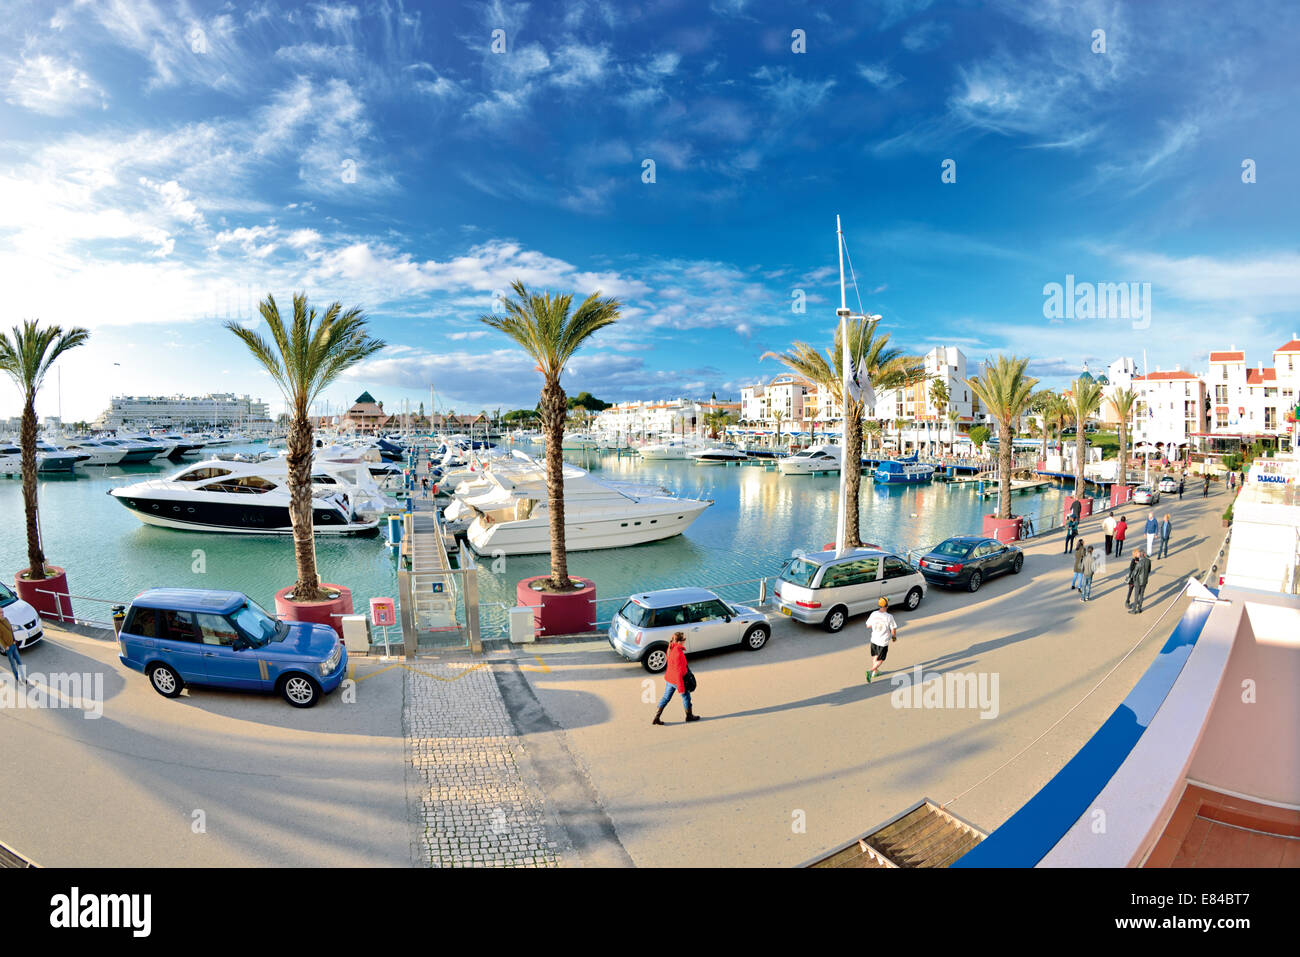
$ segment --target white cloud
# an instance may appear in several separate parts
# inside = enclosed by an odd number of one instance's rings
[[[884,63],[877,64],[858,64],[858,74],[880,90],[889,90],[902,82],[902,77],[890,69],[888,65]]]
[[[7,101],[39,113],[56,116],[69,114],[82,107],[91,106],[107,107],[107,98],[103,89],[86,73],[70,63],[59,61],[48,55],[24,56],[11,78],[7,88]]]

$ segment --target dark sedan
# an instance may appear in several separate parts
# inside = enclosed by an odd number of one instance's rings
[[[972,592],[976,592],[984,581],[1004,572],[1019,573],[1023,567],[1024,555],[1018,547],[989,538],[973,536],[962,536],[948,539],[937,546],[919,560],[918,567],[928,583],[965,588]]]

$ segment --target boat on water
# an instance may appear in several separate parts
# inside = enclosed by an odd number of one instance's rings
[[[919,463],[916,455],[904,458],[897,458],[881,462],[873,474],[875,482],[883,484],[918,484],[930,481],[934,477],[935,469],[933,465]]]
[[[292,534],[286,460],[276,458],[254,463],[211,459],[187,466],[167,478],[145,480],[108,491],[144,524],[182,530],[253,534]],[[340,462],[317,457],[312,464],[313,527],[318,534],[359,535],[377,533],[380,511],[397,505],[377,488],[364,461]]]
[[[77,461],[77,465],[84,467],[117,465],[121,462],[126,454],[126,450],[121,447],[108,445],[95,439],[84,438],[70,440],[65,446],[66,449],[79,455],[86,455],[85,459]]]
[[[37,472],[42,473],[68,473],[73,471],[83,453],[79,453],[55,447],[43,442],[37,442]],[[17,475],[21,473],[22,459],[21,447],[15,442],[2,442],[0,446],[0,474]]]
[[[562,451],[575,451],[594,450],[601,447],[601,441],[597,436],[587,433],[565,433],[562,440],[561,447]]]
[[[698,464],[707,465],[725,464],[747,460],[749,455],[742,450],[727,446],[694,449],[688,453],[688,457]]]
[[[617,548],[666,539],[682,533],[713,501],[678,498],[661,486],[599,480],[583,469],[567,464],[564,470],[565,543],[569,551]],[[480,555],[547,554],[551,545],[548,492],[544,465],[517,451],[509,462],[490,464],[477,482],[466,488],[443,513],[450,521],[470,519],[465,535],[470,545]]]
[[[811,446],[780,460],[778,470],[785,475],[808,475],[822,473],[839,472],[842,466],[842,447],[834,444],[821,444]]]
[[[649,444],[637,449],[638,454],[645,460],[685,460],[690,457],[690,453],[701,448],[698,444],[679,439]]]

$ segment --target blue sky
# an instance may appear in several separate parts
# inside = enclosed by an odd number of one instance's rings
[[[535,404],[540,381],[517,348],[476,321],[514,277],[551,290],[619,296],[625,317],[578,355],[564,384],[610,399],[727,395],[779,369],[759,356],[799,339],[828,343],[836,321],[835,214],[841,214],[864,306],[910,351],[955,342],[973,362],[1001,350],[1025,356],[1048,385],[1125,353],[1159,366],[1203,369],[1208,350],[1236,344],[1253,364],[1298,331],[1297,61],[1300,9],[1293,3],[944,2],[921,0],[794,5],[751,0],[529,3],[170,3],[159,0],[16,2],[0,24],[0,327],[28,317],[92,329],[92,343],[62,363],[63,417],[93,418],[115,393],[250,391],[280,406],[278,393],[219,320],[243,316],[266,292],[363,305],[390,348],[327,393],[337,406],[367,388],[394,411],[403,397],[464,411]],[[1119,319],[1046,319],[1043,287],[1071,275],[1078,281],[1151,283],[1150,328]],[[17,392],[3,388],[0,415],[18,413]],[[52,380],[39,411],[55,415],[59,400]],[[956,183],[941,182],[944,160],[955,162]],[[792,311],[796,289],[807,295],[807,312]],[[1243,183],[1243,161],[1254,160],[1255,183]]]

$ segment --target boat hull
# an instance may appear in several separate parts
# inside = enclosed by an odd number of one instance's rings
[[[250,503],[202,502],[182,502],[164,498],[113,495],[144,524],[179,530],[222,533],[291,535],[293,531],[288,508],[283,506],[266,506]],[[378,533],[378,521],[348,522],[341,513],[333,509],[314,508],[314,526],[315,534],[365,535]]]
[[[658,541],[681,534],[712,503],[700,502],[683,503],[655,512],[645,512],[634,517],[622,516],[566,522],[565,530],[566,551],[584,551],[626,547]],[[549,518],[543,516],[522,521],[485,524],[477,518],[468,529],[467,540],[476,553],[486,556],[540,554],[549,553],[551,546]]]

